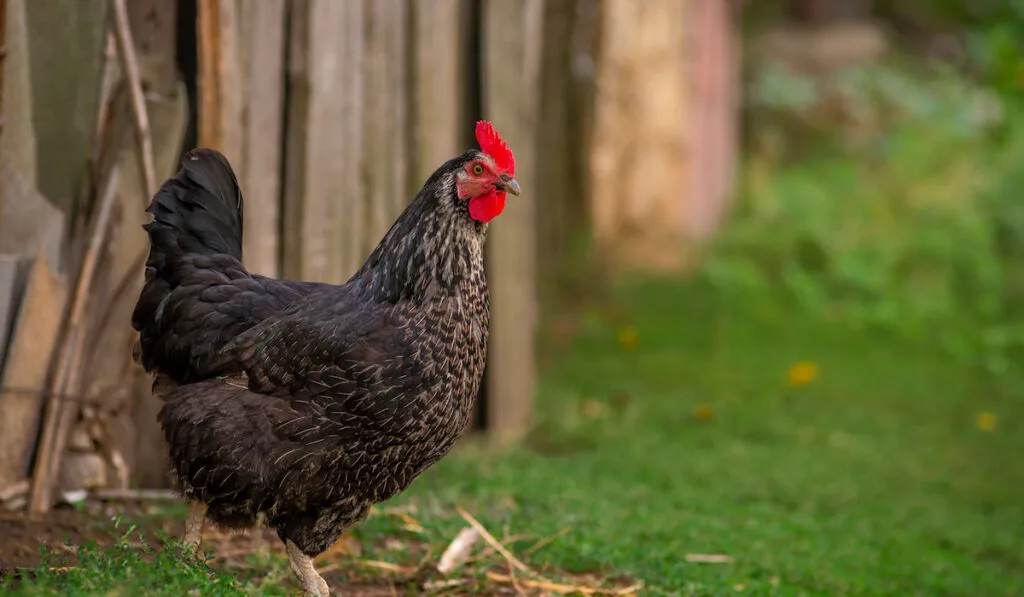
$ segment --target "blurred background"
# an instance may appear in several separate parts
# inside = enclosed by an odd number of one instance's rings
[[[355,271],[434,168],[472,146],[475,120],[491,119],[515,153],[523,193],[490,228],[487,257],[493,305],[491,351],[474,436],[396,502],[419,507],[419,520],[440,543],[461,525],[451,506],[476,506],[482,519],[552,540],[530,558],[539,565],[640,579],[656,595],[1024,595],[1024,224],[1024,2],[1015,0],[211,0],[7,0],[0,4],[3,58],[0,104],[0,503],[43,514],[78,491],[101,497],[169,486],[149,378],[132,362],[130,313],[142,283],[144,206],[187,149],[217,147],[236,168],[245,198],[245,261],[260,274],[340,283]],[[371,517],[364,535],[410,532]]]

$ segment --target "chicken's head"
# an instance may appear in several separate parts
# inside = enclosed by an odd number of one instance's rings
[[[478,222],[486,223],[501,214],[504,208],[507,193],[518,195],[521,189],[514,177],[515,169],[514,156],[490,122],[481,121],[476,124],[476,138],[481,148],[456,174],[456,186],[459,198],[468,202],[469,215]]]

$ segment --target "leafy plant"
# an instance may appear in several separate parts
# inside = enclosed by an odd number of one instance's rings
[[[974,86],[951,71],[916,73],[897,64],[857,68],[790,86],[785,79],[801,80],[797,73],[767,69],[754,79],[750,96],[754,112],[760,115],[744,171],[743,194],[733,219],[703,265],[703,275],[725,292],[749,295],[780,288],[810,316],[847,320],[861,325],[884,328],[916,340],[939,343],[957,357],[975,362],[997,376],[1007,372],[1013,354],[1024,349],[1024,211],[1016,193],[1024,179],[1024,166],[1017,157],[1024,148],[1024,111],[1011,98]],[[830,144],[796,136],[798,147],[779,142],[779,131],[796,122],[825,134]],[[843,119],[820,107],[827,101],[844,106]],[[795,100],[781,91],[794,90]]]

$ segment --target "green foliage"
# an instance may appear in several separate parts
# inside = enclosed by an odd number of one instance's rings
[[[959,359],[984,366],[991,374],[1005,374],[1014,355],[1024,347],[1024,306],[1021,277],[1024,260],[1024,206],[1017,195],[1024,180],[1024,113],[1016,103],[984,89],[972,87],[951,72],[916,74],[900,66],[874,66],[836,73],[823,80],[804,79],[781,68],[765,69],[752,83],[753,140],[746,164],[741,202],[719,243],[711,250],[702,272],[716,287],[733,294],[769,294],[780,288],[810,317],[847,320],[859,325],[895,331],[910,339],[938,343]],[[792,129],[812,132],[805,135],[782,135]]]
[[[939,31],[961,32],[966,50],[966,65],[981,81],[997,90],[1006,97],[1019,101],[1024,99],[1024,0],[985,0],[973,2],[962,2],[958,0],[890,0],[882,3],[878,11],[880,17],[917,23],[918,27]]]

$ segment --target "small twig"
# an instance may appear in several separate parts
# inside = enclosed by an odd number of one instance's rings
[[[538,541],[532,546],[524,551],[523,550],[523,555],[527,556],[535,552],[549,544],[558,538],[570,532],[572,528],[570,525],[561,529],[556,533]]]
[[[142,89],[140,72],[126,6],[126,0],[113,0],[113,25],[117,41],[118,55],[129,90],[132,110],[135,121],[136,138],[138,146],[140,165],[147,194],[146,202],[156,194],[157,188],[151,132],[147,109]]]
[[[441,591],[461,586],[472,583],[475,579],[465,578],[455,578],[457,579],[452,579],[440,581],[431,581],[424,584],[423,589],[430,591]]]
[[[461,507],[457,507],[459,514],[474,528],[478,531],[483,538],[505,558],[509,566],[509,576],[512,585],[517,594],[521,595],[525,594],[517,581],[515,570],[518,569],[522,572],[527,573],[531,573],[530,569],[519,560],[488,532],[485,527]]]
[[[471,515],[462,508],[457,506],[457,511],[473,528],[477,530],[487,543],[488,543],[504,557],[511,567],[525,573],[531,573],[530,569],[510,552],[487,531],[485,527]]]
[[[359,560],[358,564],[364,567],[372,568],[392,572],[399,574],[410,574],[416,571],[415,569],[383,561],[373,560]]]
[[[468,560],[473,547],[480,538],[480,534],[478,530],[472,527],[468,527],[461,530],[455,538],[443,553],[437,566],[438,572],[446,577],[449,574],[456,568]]]
[[[82,355],[83,343],[79,333],[84,307],[89,295],[101,249],[105,242],[116,197],[120,171],[116,163],[111,169],[102,191],[99,209],[91,225],[88,247],[79,270],[75,287],[67,308],[67,331],[56,355],[60,363],[54,383],[49,389],[54,394],[62,395],[68,393],[71,382],[77,382],[77,362]],[[66,437],[66,428],[71,422],[65,401],[57,400],[51,395],[47,403],[47,414],[32,479],[29,507],[31,513],[42,513],[48,509],[52,488],[58,469],[58,464]]]
[[[711,563],[718,564],[731,563],[734,559],[728,555],[720,554],[686,554],[685,558],[687,562],[696,563]]]
[[[113,501],[177,501],[181,499],[181,495],[171,490],[144,490],[122,489],[101,489],[90,492],[89,497],[95,499]]]
[[[645,586],[641,582],[628,587],[614,589],[557,583],[545,580],[537,580],[525,579],[520,582],[526,587],[559,594],[576,594],[590,596],[602,595],[615,596],[631,595]],[[515,582],[514,577],[488,571],[485,576],[492,581],[511,584]]]
[[[342,567],[340,564],[336,562],[323,566],[317,569],[318,573],[322,575],[331,572],[338,570]]]
[[[492,547],[488,546],[470,559],[470,561],[478,561],[483,560],[498,552]],[[505,538],[502,542],[503,545],[510,545],[530,537],[528,534],[518,534]]]

